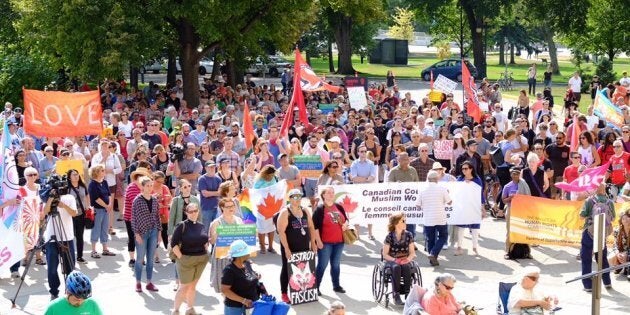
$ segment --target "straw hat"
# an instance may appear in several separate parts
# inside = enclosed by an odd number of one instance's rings
[[[151,173],[149,169],[142,167],[138,167],[137,169],[130,174],[130,178],[132,181],[136,181],[139,176],[145,176],[150,177],[151,175]]]

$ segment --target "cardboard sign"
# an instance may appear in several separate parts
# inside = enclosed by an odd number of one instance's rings
[[[234,241],[239,239],[245,241],[245,243],[251,247],[257,247],[257,232],[255,224],[244,224],[242,225],[218,225],[216,230],[217,236],[215,245],[216,257],[219,258],[223,258],[227,257],[230,245]]]
[[[289,294],[291,305],[301,304],[316,301],[318,298],[317,293],[315,267],[315,260],[316,254],[312,251],[305,251],[303,252],[296,252],[291,254],[291,257],[288,261]]]
[[[55,170],[57,174],[61,176],[65,175],[68,171],[72,169],[77,170],[82,180],[85,182],[86,180],[87,179],[83,178],[84,170],[83,161],[81,160],[58,160],[55,165]]]
[[[437,78],[434,83],[434,88],[448,94],[448,93],[452,93],[457,87],[458,83],[449,79],[446,77],[440,74]]]
[[[294,165],[300,170],[300,176],[304,178],[318,178],[320,175],[323,168],[323,164],[319,155],[297,155],[293,157],[294,161]]]
[[[322,111],[322,113],[326,115],[332,112],[337,105],[335,104],[318,104],[318,108]]]
[[[433,149],[434,155],[436,159],[445,160],[451,160],[453,153],[453,140],[435,140],[433,143]]]
[[[363,109],[368,105],[367,102],[366,93],[363,87],[349,87],[347,88],[348,92],[348,96],[351,107],[356,109],[359,110]]]
[[[344,82],[346,87],[363,87],[366,92],[368,89],[368,79],[364,77],[352,76],[348,76],[344,78]]]
[[[26,133],[38,136],[53,137],[61,137],[91,135],[96,135],[101,134],[103,128],[102,117],[102,111],[100,101],[100,96],[98,91],[71,93],[55,91],[48,92],[42,91],[24,89],[24,128]]]

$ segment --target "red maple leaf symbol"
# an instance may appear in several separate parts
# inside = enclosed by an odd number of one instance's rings
[[[283,199],[277,199],[272,195],[269,192],[266,197],[263,199],[263,203],[257,205],[258,212],[266,219],[270,218],[281,209],[283,203]]]
[[[358,203],[357,202],[353,202],[349,195],[346,195],[342,200],[341,205],[347,213],[352,213],[358,207]]]

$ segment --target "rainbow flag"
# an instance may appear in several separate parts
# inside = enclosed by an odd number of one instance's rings
[[[238,199],[243,217],[243,223],[246,224],[253,224],[256,222],[256,218],[253,212],[252,213],[253,206],[250,199],[249,190],[248,188],[245,188],[239,196]]]

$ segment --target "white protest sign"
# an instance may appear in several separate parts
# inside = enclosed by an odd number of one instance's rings
[[[361,86],[357,86],[359,87],[347,87],[349,101],[352,108],[354,108],[358,110],[363,109],[367,106],[367,100],[365,91],[363,87]]]
[[[354,184],[327,186],[322,185],[317,188],[320,192],[327,187],[334,187],[336,202],[343,207],[353,224],[387,224],[390,216],[395,213],[404,212],[409,224],[424,224],[423,211],[434,211],[434,209],[422,209],[416,206],[421,191],[425,190],[429,186],[429,182],[400,182],[390,183]],[[477,224],[481,222],[481,187],[473,182],[442,182],[437,184],[447,188],[453,201],[452,205],[444,206],[448,224],[457,224],[461,225],[470,224]]]
[[[445,160],[451,160],[453,155],[453,140],[435,140],[433,143],[433,149],[434,155],[436,159]]]
[[[446,77],[440,74],[437,78],[434,83],[434,89],[440,90],[441,91],[445,93],[452,93],[457,87],[458,83],[449,79]]]

